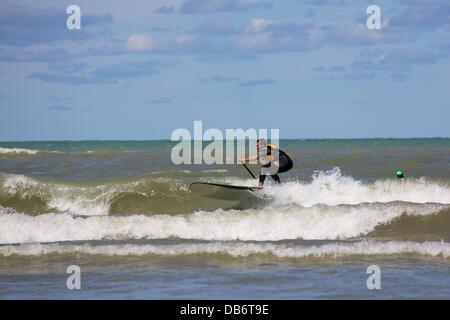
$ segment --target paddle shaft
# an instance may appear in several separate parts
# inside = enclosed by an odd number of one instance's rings
[[[253,178],[253,179],[257,179],[256,178],[252,172],[247,166],[245,163],[241,162],[242,164],[249,173]]]

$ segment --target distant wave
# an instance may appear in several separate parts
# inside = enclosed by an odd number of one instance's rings
[[[0,147],[0,155],[25,155],[48,154],[83,154],[87,155],[104,154],[130,153],[138,152],[139,151],[127,150],[112,150],[108,149],[86,150],[66,150],[68,151],[52,150],[31,149],[25,148],[10,148]]]
[[[3,155],[36,155],[42,153],[60,154],[64,152],[57,151],[43,150],[34,149],[18,148],[8,148],[0,147],[0,156]]]
[[[280,258],[290,258],[294,259],[305,258],[343,258],[353,256],[402,255],[408,254],[433,257],[450,258],[450,243],[439,241],[418,242],[404,241],[362,241],[349,243],[336,243],[310,246],[267,243],[218,242],[191,244],[193,243],[171,245],[129,244],[98,245],[84,244],[79,245],[61,244],[29,244],[0,246],[0,256],[8,257],[13,255],[22,256],[38,256],[52,254],[77,254],[119,256],[134,256],[151,255],[174,256],[203,255],[226,255],[235,258],[268,255]]]
[[[0,147],[0,155],[34,155],[38,153],[40,151],[38,150],[27,149],[17,148],[6,148]]]

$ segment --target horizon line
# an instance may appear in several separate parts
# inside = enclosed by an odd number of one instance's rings
[[[184,140],[158,139],[63,139],[59,140],[39,139],[37,140],[0,140],[0,143],[10,143],[33,142],[140,142],[157,141],[180,142]],[[351,138],[281,138],[278,140],[304,140],[302,141],[311,140],[414,140],[421,139],[425,140],[438,139],[450,139],[450,136],[446,137],[442,136],[436,136],[432,137],[373,137]],[[226,139],[218,139],[216,140],[199,140],[202,141],[210,142],[215,141],[230,141]],[[187,139],[186,141],[200,141],[193,139]],[[233,139],[241,142],[243,140]]]

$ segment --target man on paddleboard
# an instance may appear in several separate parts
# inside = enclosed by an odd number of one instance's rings
[[[259,187],[262,189],[267,175],[270,175],[273,180],[278,184],[282,183],[278,174],[279,173],[286,172],[293,168],[293,163],[289,156],[282,150],[271,144],[267,144],[266,140],[262,139],[258,139],[256,143],[257,152],[257,156],[245,158],[240,159],[246,161],[258,160],[260,162],[261,166],[259,178]]]

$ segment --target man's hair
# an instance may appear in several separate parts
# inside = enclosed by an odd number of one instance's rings
[[[264,148],[266,145],[267,147],[267,141],[264,139],[260,139],[256,140],[256,145],[258,146],[262,146]]]

